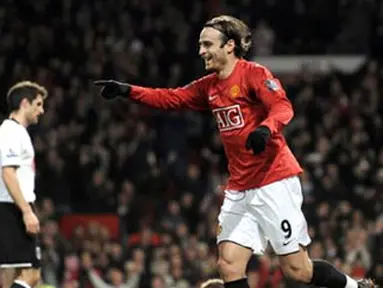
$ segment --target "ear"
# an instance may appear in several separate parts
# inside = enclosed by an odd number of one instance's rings
[[[232,39],[231,39],[227,41],[225,45],[226,47],[226,49],[229,54],[234,53],[235,45],[235,41]]]
[[[20,108],[26,108],[28,104],[30,104],[29,100],[27,98],[23,98],[20,103]]]

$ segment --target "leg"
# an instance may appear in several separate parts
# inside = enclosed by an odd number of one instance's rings
[[[38,285],[41,279],[41,270],[38,268],[20,268],[19,276],[16,279],[13,283],[11,287],[12,288],[19,288],[24,287],[27,285],[32,288]]]
[[[267,244],[262,232],[259,228],[258,224],[254,218],[249,215],[247,201],[247,194],[239,192],[225,191],[225,197],[218,220],[219,224],[217,231],[217,238],[219,254],[218,266],[221,276],[225,283],[225,287],[238,288],[249,288],[246,277],[246,269],[249,260],[253,252],[260,252],[264,250]]]
[[[268,237],[274,250],[279,257],[279,262],[284,273],[287,277],[299,282],[307,284],[313,284],[320,287],[349,288],[371,288],[375,285],[369,280],[363,280],[358,282],[340,272],[330,264],[324,261],[317,260],[311,261],[305,248],[311,241],[308,234],[306,220],[301,210],[301,205],[303,200],[300,183],[297,177],[293,177],[272,183],[256,190],[252,199],[251,204],[254,210],[254,215],[259,220],[261,227],[265,232],[266,237]]]
[[[218,247],[219,253],[218,266],[220,274],[225,283],[225,287],[248,287],[246,279],[246,270],[247,264],[252,254],[252,250],[244,247],[238,244],[231,242],[225,241],[220,243]],[[230,286],[226,284],[230,283],[239,282],[240,281],[245,283],[241,286]]]
[[[285,276],[295,281],[296,281],[308,284],[311,283],[312,278],[313,274],[313,264],[310,260],[306,248],[300,247],[299,251],[294,253],[279,256],[279,262],[282,270]]]
[[[350,288],[371,288],[375,287],[374,283],[368,279],[357,281],[337,270],[334,266],[327,262],[322,260],[310,260],[306,248],[301,247],[299,252],[287,255],[283,255],[279,256],[280,265],[286,277],[299,282],[307,284],[312,284],[319,287]]]
[[[11,287],[11,286],[13,282],[16,278],[16,272],[14,268],[2,268],[1,271],[2,286],[3,288],[7,288]]]

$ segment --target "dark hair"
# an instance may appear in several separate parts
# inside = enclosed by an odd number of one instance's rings
[[[19,110],[21,101],[25,98],[30,102],[37,98],[38,95],[42,95],[43,99],[47,98],[48,94],[46,89],[42,86],[41,86],[36,83],[29,81],[23,81],[17,83],[10,88],[7,93],[7,102],[8,108],[11,112],[14,111]]]
[[[251,46],[251,32],[248,26],[241,20],[231,16],[227,15],[220,15],[222,16],[215,17],[205,23],[204,27],[210,27],[215,29],[219,31],[223,34],[224,40],[223,38],[224,43],[231,39],[235,42],[234,54],[238,57],[244,57],[249,50]]]

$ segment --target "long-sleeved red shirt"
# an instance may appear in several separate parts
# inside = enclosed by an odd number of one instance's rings
[[[178,109],[187,108],[195,110],[211,110],[216,120],[228,161],[229,179],[226,189],[241,191],[260,187],[282,179],[297,175],[303,171],[290,150],[281,132],[283,127],[289,123],[293,116],[293,109],[278,79],[274,78],[268,69],[261,65],[243,60],[239,60],[230,76],[225,79],[219,79],[215,73],[199,79],[182,88],[170,89],[157,89],[132,86],[130,98],[136,101],[161,109]],[[246,150],[245,145],[248,135],[259,126],[267,126],[272,132],[271,137],[267,143],[266,150],[258,155],[254,155],[251,150]]]

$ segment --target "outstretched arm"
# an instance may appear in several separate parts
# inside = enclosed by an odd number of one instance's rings
[[[142,103],[155,108],[164,109],[170,109],[174,110],[186,108],[196,110],[203,110],[208,108],[208,104],[205,98],[207,82],[206,78],[201,78],[181,88],[172,89],[160,88],[151,88],[132,85],[126,83],[122,83],[112,80],[100,80],[95,82],[95,84],[102,87],[101,93],[104,98],[111,99],[119,96],[128,98],[140,103]]]

